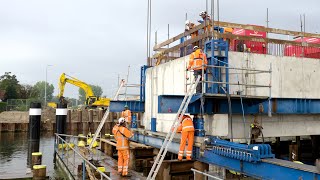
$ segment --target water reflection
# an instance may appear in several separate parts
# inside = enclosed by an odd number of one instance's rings
[[[25,175],[29,166],[30,169],[31,161],[31,153],[40,151],[43,154],[42,159],[42,164],[47,165],[47,175],[53,176],[55,173],[53,163],[54,142],[54,138],[52,132],[48,133],[42,133],[40,138],[40,142],[33,142],[28,143],[27,132],[2,132],[0,135],[0,178],[3,177],[18,176]]]
[[[28,145],[28,149],[27,162],[27,167],[29,168],[33,168],[31,167],[32,165],[32,153],[35,152],[39,152],[40,142],[41,141],[29,141]]]

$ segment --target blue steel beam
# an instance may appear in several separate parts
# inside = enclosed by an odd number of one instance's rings
[[[315,166],[300,164],[295,163],[288,161],[272,158],[265,158],[258,161],[240,160],[235,157],[231,156],[225,156],[229,151],[222,151],[225,152],[221,154],[216,154],[215,150],[205,150],[202,156],[201,154],[200,156],[199,149],[200,148],[194,147],[194,150],[199,151],[193,153],[193,157],[198,161],[220,166],[230,170],[233,170],[254,178],[270,180],[285,179],[297,179],[295,180],[304,179],[320,179],[320,175],[317,171]],[[157,137],[153,137],[146,135],[136,133],[132,139],[134,141],[151,146],[158,148],[162,148],[161,147],[163,143],[163,138]],[[169,146],[168,151],[177,154],[179,150],[179,143],[173,141]],[[234,146],[240,146],[239,144],[233,143],[237,145]],[[216,144],[222,146],[222,144]],[[239,152],[238,155],[242,155]]]
[[[283,160],[276,159],[272,158],[263,160],[260,162],[255,163],[244,161],[239,160],[215,154],[210,151],[206,150],[203,156],[198,159],[199,161],[220,166],[230,170],[233,170],[252,177],[260,179],[273,180],[283,179],[298,180],[320,179],[320,174],[316,170],[314,166],[307,165],[303,165]]]
[[[153,137],[137,133],[135,133],[133,138],[131,140],[144,144],[154,147],[158,148],[160,149],[163,144],[164,140],[163,138],[155,137]],[[168,151],[172,153],[178,154],[179,149],[180,145],[180,143],[172,141],[170,145],[168,147]]]
[[[275,98],[271,100],[271,112],[274,114],[320,114],[320,99],[309,99],[287,98]],[[204,100],[204,112],[207,114],[224,113],[228,113],[228,102],[226,98],[220,97],[203,96]],[[179,108],[181,101],[182,103],[183,96],[173,95],[162,95],[158,97],[159,101],[158,112],[161,113],[176,113]],[[254,114],[259,113],[259,109],[263,110],[262,114],[268,114],[269,104],[267,99],[250,98],[252,99],[243,98],[244,114]],[[195,114],[200,114],[200,101],[201,95],[195,95],[192,99],[188,107],[188,113]],[[239,98],[232,98],[232,114],[242,114],[241,103]]]
[[[128,105],[129,109],[133,112],[144,112],[144,102],[138,101],[111,101],[110,104],[110,112],[119,112],[123,111],[125,105]]]

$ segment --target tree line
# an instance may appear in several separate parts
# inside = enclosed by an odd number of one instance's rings
[[[13,74],[10,72],[5,72],[5,74],[0,76],[0,92],[1,90],[0,96],[1,94],[0,99],[3,101],[7,101],[7,99],[33,99],[39,101],[43,100],[45,96],[45,84],[47,87],[47,100],[49,101],[53,99],[54,87],[52,84],[47,83],[44,81],[39,81],[33,85],[27,84],[22,84],[18,81],[17,76]]]

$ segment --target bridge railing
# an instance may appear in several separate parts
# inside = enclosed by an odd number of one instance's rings
[[[78,141],[78,138],[88,138],[84,136],[83,137],[70,135],[63,134],[59,134],[55,133],[55,137],[54,150],[55,153],[62,162],[65,167],[71,176],[75,179],[76,177],[80,178],[78,173],[74,171],[78,169],[78,165],[77,162],[83,163],[82,164],[82,172],[81,176],[83,180],[86,179],[87,175],[86,168],[88,166],[93,170],[99,173],[100,177],[101,180],[106,179],[111,180],[111,178],[104,173],[87,159],[84,155],[80,153],[76,145],[71,145],[75,143],[77,139]],[[68,138],[70,142],[68,142],[64,139]]]

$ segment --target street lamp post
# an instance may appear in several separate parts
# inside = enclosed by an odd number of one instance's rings
[[[46,74],[45,81],[45,106],[47,106],[47,75],[48,67],[53,65],[47,65],[46,67],[46,71],[45,76]]]

